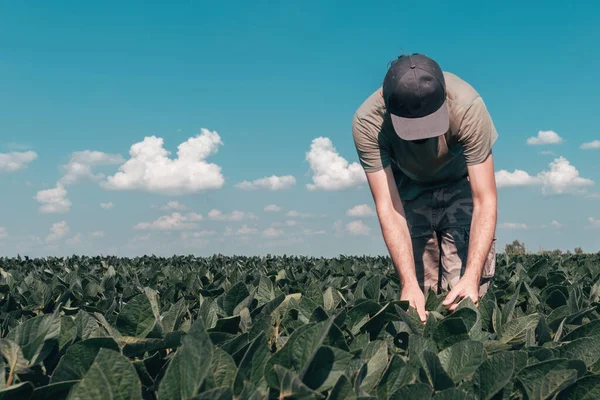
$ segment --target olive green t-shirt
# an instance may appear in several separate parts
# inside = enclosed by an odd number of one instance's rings
[[[381,88],[372,93],[357,110],[353,118],[352,125],[353,137],[360,162],[365,172],[374,172],[391,166],[401,199],[406,200],[414,199],[425,190],[442,187],[467,175],[467,166],[481,163],[487,159],[498,136],[497,132],[482,98],[468,83],[451,73],[444,72],[450,120],[450,128],[446,134],[421,144],[417,144],[401,139],[394,131],[389,114],[386,110],[382,94]]]

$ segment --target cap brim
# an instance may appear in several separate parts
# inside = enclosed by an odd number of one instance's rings
[[[394,128],[399,137],[405,140],[413,140],[426,139],[443,135],[449,130],[449,113],[447,105],[445,101],[440,108],[433,113],[421,118],[404,118],[391,114],[391,120]]]

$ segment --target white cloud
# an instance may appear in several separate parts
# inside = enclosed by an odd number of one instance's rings
[[[346,230],[353,235],[368,235],[370,232],[370,228],[361,220],[357,220],[355,221],[349,222],[346,226]]]
[[[282,210],[282,208],[274,204],[269,204],[271,205],[267,205],[264,209],[265,212],[278,212]]]
[[[283,230],[279,229],[277,229],[270,227],[272,228],[268,228],[263,231],[263,236],[267,238],[274,238],[283,235]]]
[[[302,231],[304,235],[309,236],[323,235],[327,233],[325,230],[317,230],[305,229]]]
[[[111,202],[107,202],[103,203],[100,203],[100,207],[107,210],[112,209],[114,206],[115,205]]]
[[[274,227],[285,226],[289,226],[289,227],[298,225],[297,224],[297,221],[293,220],[287,220],[283,222],[275,222],[270,225]]]
[[[361,204],[353,207],[347,211],[347,215],[353,217],[365,217],[376,216],[376,213],[369,205],[365,204]]]
[[[98,181],[104,178],[104,174],[94,174],[92,171],[92,166],[107,165],[115,165],[124,162],[124,158],[118,154],[109,154],[97,151],[86,150],[72,153],[71,157],[67,165],[63,166],[64,174],[59,182],[64,185],[71,185],[76,184],[84,180]]]
[[[583,143],[580,147],[580,148],[585,150],[596,149],[600,149],[600,140],[594,140],[594,141],[586,143]]]
[[[15,172],[27,168],[27,164],[33,161],[37,158],[37,153],[30,151],[26,151],[24,152],[20,152],[0,153],[0,172]]]
[[[190,221],[195,222],[203,220],[204,218],[201,214],[193,212],[189,212],[186,216],[186,218]]]
[[[522,230],[528,229],[528,225],[523,223],[519,223],[505,222],[507,223],[503,223],[499,226],[502,228],[509,229],[524,229]]]
[[[0,227],[0,240],[4,239],[4,238],[8,237],[8,233],[6,228],[4,227]]]
[[[184,240],[191,238],[201,238],[203,237],[215,235],[217,232],[213,230],[201,230],[203,231],[193,232],[182,232],[180,236]]]
[[[106,234],[102,231],[95,231],[90,233],[90,236],[96,238],[104,237],[105,235]]]
[[[293,186],[296,182],[295,178],[289,175],[287,176],[279,176],[271,175],[273,176],[257,179],[253,181],[244,181],[235,185],[237,187],[243,190],[267,189],[272,191],[281,190],[287,189]]]
[[[317,217],[317,215],[312,213],[302,213],[296,210],[291,210],[285,214],[287,217],[294,218],[306,218]],[[324,214],[320,214],[319,217],[325,217],[328,215]]]
[[[564,141],[556,132],[549,130],[547,131],[539,131],[537,137],[531,137],[527,139],[527,144],[532,145],[544,145],[559,144]]]
[[[347,160],[340,156],[329,138],[320,137],[313,140],[311,146],[310,151],[306,153],[306,159],[309,163],[313,174],[313,184],[307,184],[308,190],[340,190],[352,187],[360,184],[366,182],[366,176],[360,164],[356,162],[350,164]]]
[[[600,219],[596,219],[592,217],[589,217],[588,220],[592,226],[596,227],[600,227]]]
[[[586,187],[593,185],[593,181],[589,179],[580,177],[579,172],[575,167],[570,164],[568,160],[563,157],[559,157],[550,164],[550,170],[541,172],[538,176],[543,185],[542,192],[545,194],[554,194],[575,193]]]
[[[56,188],[38,191],[34,198],[40,203],[39,211],[42,213],[67,213],[70,209],[72,203],[67,197],[68,193],[64,186],[58,183],[57,184]]]
[[[69,245],[77,245],[81,243],[82,235],[81,233],[77,233],[77,234],[70,238],[66,240],[66,243]]]
[[[139,230],[172,230],[193,229],[198,225],[194,223],[194,219],[182,214],[178,212],[175,212],[170,215],[166,215],[160,217],[154,221],[149,223],[145,222],[139,223],[133,228]]]
[[[187,209],[187,207],[177,201],[170,201],[159,209],[167,211],[173,210],[182,211]]]
[[[253,235],[258,234],[259,230],[256,228],[249,227],[245,224],[238,228],[240,229],[234,230],[229,227],[226,227],[226,229],[224,233],[224,236],[228,236],[235,235],[240,236]]]
[[[559,222],[555,220],[554,219],[551,223],[552,227],[559,228],[561,228],[563,225]]]
[[[531,176],[526,172],[521,170],[517,170],[510,172],[503,170],[496,172],[496,182],[498,187],[515,187],[532,186],[537,185],[542,186],[542,193],[546,195],[555,194],[575,194],[583,192],[585,188],[594,184],[592,180],[580,176],[579,172],[575,167],[571,165],[567,159],[563,157],[559,157],[549,164],[549,170],[543,171],[535,176]]]
[[[203,128],[200,134],[179,145],[176,159],[170,159],[168,151],[163,148],[163,139],[155,136],[145,137],[143,141],[132,145],[129,153],[131,157],[121,166],[116,174],[107,178],[102,184],[104,188],[112,190],[140,190],[154,193],[176,195],[199,192],[197,191],[222,188],[224,181],[220,166],[206,161],[207,157],[217,152],[219,147],[223,142],[218,134]]]
[[[535,177],[530,176],[526,171],[520,170],[515,169],[514,172],[509,172],[505,170],[501,170],[496,172],[496,184],[498,188],[507,187],[517,187],[530,186],[539,184],[539,180]]]
[[[246,219],[257,219],[256,215],[252,213],[235,210],[228,214],[223,213],[219,210],[213,209],[208,212],[208,218],[212,220],[227,221],[240,221]]]
[[[65,220],[58,222],[53,224],[50,229],[50,233],[46,237],[47,242],[57,241],[61,239],[69,233],[70,228]]]

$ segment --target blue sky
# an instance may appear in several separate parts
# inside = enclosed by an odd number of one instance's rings
[[[401,53],[420,52],[435,58],[444,69],[460,76],[474,86],[484,98],[500,136],[493,150],[499,182],[499,247],[514,239],[523,240],[531,250],[582,247],[587,251],[600,251],[600,149],[597,110],[600,80],[596,79],[599,54],[591,45],[600,39],[592,8],[557,2],[504,2],[483,7],[476,1],[411,3],[386,1],[352,4],[340,1],[272,2],[62,2],[0,2],[0,185],[0,252],[5,255],[120,254],[302,254],[332,256],[340,254],[387,254],[376,219],[364,205],[373,208],[370,192],[356,169],[357,158],[351,134],[351,117],[358,106],[380,84],[389,61]],[[274,176],[273,181],[258,181],[252,191],[237,184]],[[192,153],[176,161],[179,144]],[[131,158],[132,147],[149,156]],[[186,180],[182,171],[199,171]],[[268,205],[276,205],[280,211],[264,211]],[[341,175],[330,166],[341,165]]]

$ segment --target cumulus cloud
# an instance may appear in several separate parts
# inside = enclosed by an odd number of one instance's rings
[[[257,179],[253,181],[244,181],[235,185],[237,187],[243,190],[248,190],[265,189],[273,191],[282,190],[287,189],[293,186],[296,182],[295,178],[289,175],[285,176],[279,176],[271,175],[273,176]]]
[[[64,185],[71,185],[79,183],[85,180],[98,181],[104,178],[104,175],[100,173],[96,174],[92,173],[92,166],[111,165],[115,165],[124,162],[124,158],[118,154],[109,154],[98,151],[85,150],[72,153],[71,157],[67,165],[63,166],[64,173],[59,182]]]
[[[82,239],[82,235],[81,233],[77,233],[77,234],[70,238],[66,240],[66,243],[69,245],[76,245],[80,244]]]
[[[585,150],[596,149],[600,149],[600,140],[595,140],[591,142],[583,143],[580,147],[580,148]]]
[[[255,235],[259,233],[259,230],[256,228],[250,227],[245,224],[236,230],[231,229],[233,228],[228,227],[227,226],[223,236],[231,236],[233,235],[240,236]]]
[[[294,218],[308,218],[317,217],[317,215],[312,213],[302,213],[296,210],[291,210],[285,214],[287,217]],[[318,216],[322,217],[326,217],[326,214],[321,214]]]
[[[311,146],[310,151],[306,153],[306,160],[308,161],[313,174],[312,178],[314,183],[306,185],[309,190],[340,190],[352,187],[360,184],[366,182],[366,176],[360,164],[356,162],[350,164],[347,160],[340,156],[329,138],[320,137],[313,140]]]
[[[40,203],[39,210],[42,213],[48,214],[53,213],[67,213],[70,209],[72,203],[67,197],[68,193],[64,186],[58,183],[55,188],[38,191],[34,198]]]
[[[167,211],[173,210],[182,211],[187,209],[187,207],[177,201],[170,201],[166,204],[164,205],[159,209]]]
[[[583,192],[587,188],[595,183],[590,179],[581,177],[579,172],[565,157],[560,157],[549,163],[549,169],[541,172],[535,176],[531,176],[527,172],[520,170],[514,170],[514,172],[510,172],[503,170],[496,172],[496,183],[499,188],[506,187],[541,186],[543,194],[547,195],[554,194],[575,194]]]
[[[287,220],[283,222],[275,222],[271,224],[271,225],[275,227],[282,226],[295,226],[297,225],[297,221],[293,220]]]
[[[541,181],[543,186],[542,191],[545,194],[555,194],[574,193],[579,192],[583,189],[594,184],[594,182],[590,179],[580,177],[579,172],[575,167],[570,164],[568,160],[563,157],[559,157],[550,164],[550,170],[541,172],[538,176]]]
[[[555,132],[550,130],[546,131],[541,131],[541,129],[538,133],[537,137],[531,137],[527,139],[527,144],[532,145],[546,145],[559,144],[565,141]]]
[[[522,170],[515,169],[513,172],[511,172],[504,170],[497,171],[495,174],[496,180],[496,184],[498,188],[507,187],[517,187],[530,186],[539,184],[539,180],[535,177],[530,176],[528,173]]]
[[[112,209],[114,206],[115,205],[111,202],[107,202],[103,203],[100,203],[100,207],[107,210]]]
[[[282,210],[282,208],[274,204],[269,204],[271,205],[267,205],[264,209],[265,212],[278,212]]]
[[[257,219],[256,215],[252,213],[235,210],[228,214],[222,212],[216,209],[213,209],[208,212],[208,218],[212,220],[227,221],[240,221],[246,219]]]
[[[369,205],[365,204],[361,204],[353,207],[347,211],[347,215],[353,217],[367,217],[374,216],[377,214],[376,213]]]
[[[160,194],[179,195],[198,192],[204,190],[221,188],[224,183],[224,178],[221,172],[221,166],[205,161],[210,155],[215,154],[223,143],[217,132],[212,132],[203,128],[200,134],[187,140],[178,146],[177,158],[173,159],[169,158],[170,152],[163,148],[164,140],[155,136],[145,137],[143,141],[133,144],[129,152],[131,158],[119,167],[119,172],[103,181],[102,186],[110,190],[138,190]]]
[[[50,233],[46,237],[46,241],[49,242],[57,241],[63,238],[70,232],[70,228],[65,220],[58,222],[53,224],[50,229]]]
[[[8,237],[8,232],[6,228],[4,227],[0,227],[0,240],[4,239],[4,238]]]
[[[350,234],[355,235],[367,236],[370,232],[370,228],[361,220],[355,220],[357,221],[352,221],[346,224],[346,229]]]
[[[522,230],[528,229],[528,225],[523,223],[517,223],[509,222],[505,222],[500,225],[501,228],[510,229],[524,229]]]
[[[175,212],[171,214],[162,216],[152,222],[141,222],[134,226],[134,229],[139,230],[176,230],[193,229],[198,225],[194,222],[203,218],[199,214],[191,213],[185,215],[179,212]]]
[[[596,219],[592,217],[589,217],[588,220],[592,226],[596,227],[600,227],[600,219]]]
[[[0,172],[15,172],[27,168],[27,165],[33,161],[37,158],[37,153],[32,151],[26,151],[24,152],[18,152],[0,153]]]
[[[283,235],[283,230],[279,229],[276,229],[272,227],[270,228],[268,228],[263,231],[263,236],[267,238],[274,238]]]
[[[557,228],[561,228],[563,225],[559,222],[555,220],[554,219],[551,223],[552,227]]]

